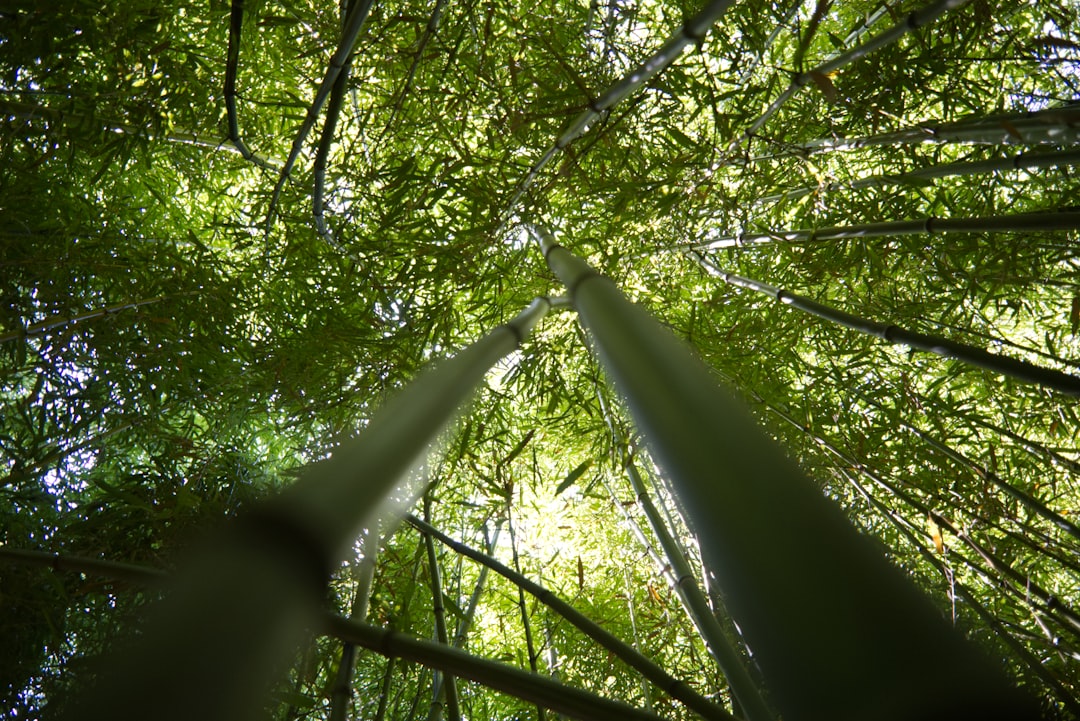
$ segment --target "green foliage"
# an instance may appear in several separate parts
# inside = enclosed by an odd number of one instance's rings
[[[771,434],[962,630],[989,649],[1053,716],[1078,712],[1080,633],[1061,609],[1079,609],[1077,541],[994,484],[981,468],[1080,524],[1077,408],[1062,395],[854,334],[757,295],[724,286],[678,247],[733,235],[926,218],[962,218],[1073,210],[1079,188],[1074,164],[911,176],[912,170],[1074,150],[1080,11],[1076,3],[972,2],[801,88],[751,138],[739,139],[793,78],[901,22],[920,2],[734,3],[705,40],[597,121],[542,169],[514,208],[510,196],[575,116],[637,67],[699,10],[688,3],[446,2],[435,26],[435,1],[374,5],[358,37],[326,164],[324,215],[332,243],[316,230],[312,207],[316,134],[312,134],[282,191],[274,224],[266,225],[274,182],[343,34],[338,3],[245,2],[234,97],[242,142],[263,162],[247,161],[229,137],[225,90],[231,4],[20,2],[0,12],[0,544],[167,568],[195,534],[288,483],[293,473],[362,429],[381,402],[421,369],[511,318],[531,297],[562,292],[518,222],[537,218],[693,346],[723,381],[736,387]],[[619,507],[632,502],[609,416],[621,417],[572,314],[552,312],[520,351],[498,366],[432,466],[434,526],[478,548],[485,528],[513,513],[521,568],[704,694],[727,700],[726,687]],[[764,243],[712,250],[716,265],[863,316],[1076,374],[1080,361],[1077,232],[1031,231]],[[82,678],[81,669],[152,594],[88,574],[6,566],[0,574],[1,683],[10,718],[34,717]],[[541,673],[681,719],[689,713],[637,679],[578,632],[529,602]],[[383,538],[369,620],[428,638],[435,632],[417,533],[404,529]],[[414,664],[360,655],[355,678],[357,716],[411,719],[429,708],[431,674]],[[274,698],[275,718],[326,717],[341,646],[324,638],[302,652]],[[470,652],[528,667],[515,587],[490,577],[466,645]],[[467,718],[526,718],[536,707],[463,683],[461,709]],[[447,552],[441,558],[449,624],[457,623],[479,572]],[[898,132],[981,121],[982,137],[962,142]],[[1049,605],[985,560],[974,543],[1056,599]],[[330,604],[347,612],[356,581],[344,568],[333,581]],[[955,451],[966,463],[912,433],[912,427]],[[676,517],[678,540],[693,549],[692,535]],[[926,511],[941,515],[938,547]],[[494,555],[511,562],[505,535]]]

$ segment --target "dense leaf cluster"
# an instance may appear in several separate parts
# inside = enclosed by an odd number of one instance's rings
[[[1066,394],[859,334],[719,280],[713,268],[783,288],[867,319],[961,342],[1075,376],[1080,366],[1080,259],[1076,221],[1080,5],[972,0],[836,69],[829,63],[922,10],[915,1],[734,2],[706,37],[560,148],[559,136],[613,84],[636,75],[699,8],[684,2],[544,0],[531,7],[497,0],[373,3],[351,46],[340,45],[354,2],[77,2],[18,3],[0,13],[0,545],[167,568],[198,531],[286,485],[297,470],[361,430],[376,407],[421,368],[512,317],[532,296],[561,293],[522,224],[540,220],[694,347],[723,381],[737,388],[772,435],[959,627],[983,645],[1053,714],[1076,714],[1080,685],[1080,463],[1076,401]],[[501,364],[428,468],[433,525],[478,549],[502,526],[493,555],[539,581],[704,695],[728,703],[728,689],[679,603],[622,470],[623,450],[636,441],[572,314],[553,312],[523,349]],[[433,638],[433,606],[444,606],[451,628],[471,617],[466,649],[679,719],[690,714],[504,578],[486,578],[474,617],[466,611],[481,571],[446,548],[439,551],[443,599],[433,604],[421,534],[382,527],[367,615],[371,622]],[[32,718],[85,678],[84,667],[153,593],[88,573],[8,566],[0,574],[1,689],[8,718]],[[439,708],[428,669],[361,653],[355,665],[353,710],[357,717],[403,719]],[[274,697],[275,718],[325,718],[333,705],[342,644],[322,637],[303,650]],[[790,239],[784,231],[933,218],[998,218],[1050,213],[1060,229]],[[493,720],[541,713],[534,706],[469,685],[460,689],[462,715]],[[331,604],[346,613],[365,594],[359,553],[333,580]],[[685,552],[700,570],[696,545],[660,475],[652,488]],[[305,117],[314,122],[292,167],[282,173]],[[330,72],[342,78],[324,106],[312,105]],[[708,588],[727,632],[739,644],[717,588]],[[985,162],[1018,158],[1010,167],[986,171]]]

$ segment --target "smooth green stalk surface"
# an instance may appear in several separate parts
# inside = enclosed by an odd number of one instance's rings
[[[165,600],[154,609],[138,638],[117,650],[99,671],[101,680],[67,705],[65,718],[122,720],[152,717],[165,720],[233,721],[257,717],[272,679],[284,669],[292,653],[320,612],[330,571],[341,560],[362,528],[375,521],[381,506],[411,469],[428,454],[437,437],[494,363],[517,346],[549,308],[547,299],[537,299],[520,315],[412,382],[403,392],[379,411],[358,439],[345,443],[331,458],[308,468],[297,483],[273,500],[257,508],[195,551],[174,578]]]
[[[1034,716],[1034,711],[993,665],[951,629],[924,596],[882,557],[880,550],[852,528],[836,505],[827,500],[755,423],[739,402],[718,386],[711,373],[686,348],[643,310],[627,300],[612,283],[556,243],[549,232],[539,229],[541,248],[553,272],[565,283],[608,371],[629,402],[635,420],[661,466],[669,474],[701,534],[704,555],[716,575],[727,606],[756,657],[781,715],[790,721],[876,719],[1017,718]]]

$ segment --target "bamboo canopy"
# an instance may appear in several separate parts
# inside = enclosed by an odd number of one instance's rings
[[[1074,3],[842,0],[448,2],[119,0],[21,3],[0,11],[0,709],[14,718],[519,719],[1035,718],[1070,719],[1080,713],[1080,387],[1078,8]]]

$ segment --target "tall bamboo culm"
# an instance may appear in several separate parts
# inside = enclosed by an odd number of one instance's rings
[[[427,456],[438,437],[495,362],[516,348],[551,305],[539,297],[523,313],[412,382],[402,393],[385,405],[356,439],[343,444],[330,458],[308,468],[291,488],[235,522],[194,552],[174,578],[163,602],[150,612],[140,638],[116,649],[99,673],[99,682],[68,702],[61,718],[121,721],[143,719],[151,708],[155,718],[166,721],[233,721],[257,717],[273,679],[285,670],[290,657],[320,613],[330,572],[345,555],[362,528],[373,522],[400,483]]]
[[[644,311],[627,300],[612,283],[554,241],[547,229],[536,228],[542,252],[554,273],[564,283],[607,371],[628,401],[633,416],[657,460],[671,478],[700,531],[704,553],[719,582],[727,607],[754,652],[779,712],[790,721],[876,719],[886,721],[959,718],[1010,719],[1036,717],[1032,702],[1008,684],[1002,672],[959,636],[909,580],[885,561],[879,549],[852,528],[839,508],[824,497],[771,440],[760,430],[744,407],[717,384],[712,374],[675,338]]]

